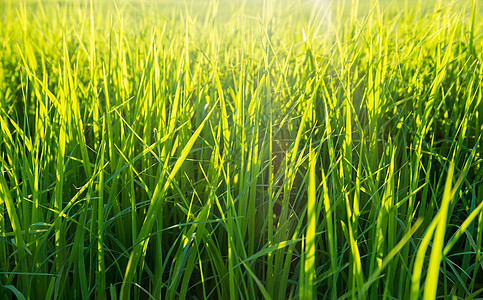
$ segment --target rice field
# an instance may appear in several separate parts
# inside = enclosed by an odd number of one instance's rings
[[[396,0],[265,0],[147,1],[141,0],[85,1],[0,0],[0,299],[475,299],[483,296],[483,191],[482,6],[478,1]]]

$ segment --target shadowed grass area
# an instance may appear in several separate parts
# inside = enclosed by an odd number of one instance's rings
[[[481,8],[476,1],[296,1],[199,1],[176,3],[172,1],[69,1],[1,1],[0,8],[0,299],[150,299],[264,299],[433,298],[445,295],[468,299],[482,297],[483,175],[482,29]]]

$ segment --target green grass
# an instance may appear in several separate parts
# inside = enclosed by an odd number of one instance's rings
[[[482,11],[478,1],[306,1],[156,1],[0,1],[0,299],[263,299],[380,299],[452,298],[469,299],[483,297],[483,186]]]

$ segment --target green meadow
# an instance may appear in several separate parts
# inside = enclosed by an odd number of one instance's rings
[[[483,38],[482,5],[476,0],[386,0],[266,0],[146,1],[142,0],[86,1],[0,0],[0,299],[446,299],[474,299],[483,297],[483,78]]]

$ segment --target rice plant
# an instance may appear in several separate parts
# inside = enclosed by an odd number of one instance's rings
[[[303,0],[111,1],[28,1],[0,0],[0,299],[418,299],[471,299],[483,297],[483,190],[482,11],[478,1]]]

